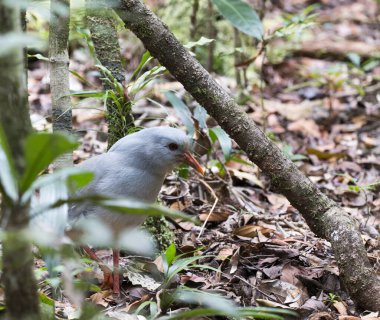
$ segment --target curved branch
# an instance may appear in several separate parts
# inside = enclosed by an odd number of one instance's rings
[[[136,34],[154,57],[171,72],[174,77],[183,84],[185,88],[218,122],[222,126],[247,154],[251,160],[259,166],[263,172],[269,176],[277,190],[284,194],[295,208],[301,212],[310,227],[317,235],[330,241],[343,279],[354,301],[365,309],[380,311],[380,284],[370,264],[358,230],[352,218],[336,203],[323,194],[266,136],[249,118],[242,108],[236,104],[233,99],[189,53],[161,21],[139,0],[119,0],[118,5],[118,13],[128,28]]]

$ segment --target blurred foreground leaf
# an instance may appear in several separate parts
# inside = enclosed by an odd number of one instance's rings
[[[79,144],[71,137],[57,133],[52,134],[48,133],[34,133],[27,137],[25,148],[25,155],[26,165],[25,172],[21,180],[21,191],[24,192],[29,188],[40,173],[45,169],[57,158],[62,155],[75,149]]]

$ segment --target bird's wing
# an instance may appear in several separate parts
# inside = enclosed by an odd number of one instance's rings
[[[113,197],[124,197],[150,203],[155,201],[162,185],[165,175],[164,173],[156,175],[147,170],[142,170],[130,163],[128,163],[128,159],[125,155],[121,156],[117,153],[113,152],[97,156],[85,161],[81,166],[85,169],[94,172],[95,176],[91,182],[83,188],[77,192],[76,196],[97,195],[103,195]],[[96,214],[103,210],[95,205],[88,203],[79,203],[71,206],[69,210],[69,217],[71,220],[83,215]]]

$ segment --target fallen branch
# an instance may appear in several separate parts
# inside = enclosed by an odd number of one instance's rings
[[[338,40],[330,39],[320,39],[322,40],[305,41],[300,43],[299,47],[292,50],[292,54],[297,56],[310,57],[333,57],[339,59],[347,59],[347,53],[354,53],[364,58],[368,58],[372,56],[376,56],[380,51],[380,44],[374,44],[358,41],[346,40],[342,39]]]
[[[370,264],[359,232],[354,221],[338,204],[331,200],[325,195],[305,176],[296,167],[266,136],[251,120],[238,104],[233,99],[190,54],[179,42],[163,23],[142,3],[138,0],[119,0],[117,9],[120,16],[128,28],[136,34],[153,56],[157,58],[185,88],[220,124],[249,156],[250,160],[257,164],[263,172],[269,176],[274,187],[286,196],[293,206],[301,212],[310,227],[317,235],[330,241],[343,279],[353,300],[363,308],[375,311],[380,311],[380,284]]]

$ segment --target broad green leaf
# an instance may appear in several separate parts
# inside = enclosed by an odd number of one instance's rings
[[[119,198],[111,199],[111,198],[99,195],[87,195],[89,196],[77,197],[71,197],[67,199],[59,200],[47,207],[35,208],[32,212],[32,216],[37,215],[46,210],[59,207],[65,204],[90,202],[95,204],[122,214],[130,214],[152,216],[160,217],[165,216],[174,219],[180,219],[192,222],[198,224],[200,223],[193,217],[184,213],[167,208],[163,206],[152,204],[148,204],[131,199],[123,198]]]
[[[54,300],[53,300],[44,294],[40,292],[39,294],[41,313],[41,317],[42,315],[43,319],[50,320],[54,320],[55,318],[55,311]]]
[[[14,166],[13,160],[10,153],[9,146],[4,133],[2,129],[0,129],[0,186],[5,195],[11,199],[11,200],[16,201],[18,197],[18,190],[16,176],[16,172]]]
[[[146,215],[159,217],[163,216],[168,217],[174,219],[181,219],[194,222],[194,218],[188,215],[181,212],[170,209],[162,206],[151,204],[147,204],[135,200],[123,199],[114,199],[110,200],[102,200],[95,203],[105,208],[107,208],[120,213],[132,214],[141,215]]]
[[[240,314],[239,313],[234,316],[229,313],[224,311],[217,308],[197,308],[191,310],[180,312],[170,315],[157,318],[155,319],[160,320],[174,320],[193,319],[202,318],[210,316],[222,316],[235,318],[239,318]],[[258,312],[250,312],[248,315],[242,314],[242,316],[247,317],[249,316],[255,319],[283,320],[283,317],[275,314],[270,313]]]
[[[39,177],[33,183],[27,191],[23,193],[22,200],[23,203],[29,200],[35,191],[42,187],[51,185],[59,181],[67,186],[71,190],[75,190],[81,188],[87,184],[93,179],[94,175],[92,172],[88,172],[79,167],[70,167],[57,170],[50,174],[46,174]]]
[[[25,154],[26,166],[24,174],[21,180],[21,191],[24,192],[30,187],[41,172],[42,171],[57,158],[62,155],[75,149],[79,144],[71,137],[56,133],[52,134],[48,133],[33,133],[26,139],[25,150]]]
[[[174,260],[176,253],[176,248],[174,244],[171,244],[167,249],[165,253],[166,262],[168,266],[169,267],[172,263]]]
[[[192,115],[187,105],[172,92],[171,91],[167,91],[166,93],[165,91],[165,96],[171,104],[173,107],[176,113],[182,122],[186,127],[189,135],[191,138],[193,135],[195,130],[194,125],[192,118]]]
[[[175,290],[174,296],[177,301],[182,302],[193,304],[199,304],[203,307],[209,307],[207,308],[217,309],[225,313],[230,315],[237,316],[237,311],[236,307],[232,301],[225,298],[219,295],[201,291],[196,289],[192,289],[184,287]]]
[[[198,41],[194,42],[190,42],[183,46],[185,47],[189,49],[190,49],[196,46],[202,46],[207,45],[216,40],[214,39],[209,39],[205,37],[202,36]]]
[[[231,153],[232,149],[232,143],[231,139],[227,133],[221,128],[220,127],[217,127],[209,129],[209,134],[213,142],[217,141],[216,140],[216,138],[219,142],[224,155],[225,159],[228,159]]]
[[[9,54],[16,49],[20,49],[27,46],[37,46],[42,48],[42,41],[37,36],[20,32],[11,32],[5,33],[0,35],[0,57]]]
[[[263,36],[263,27],[259,17],[254,9],[243,0],[211,0],[217,8],[220,13],[238,29],[243,32],[259,40],[261,40]]]

